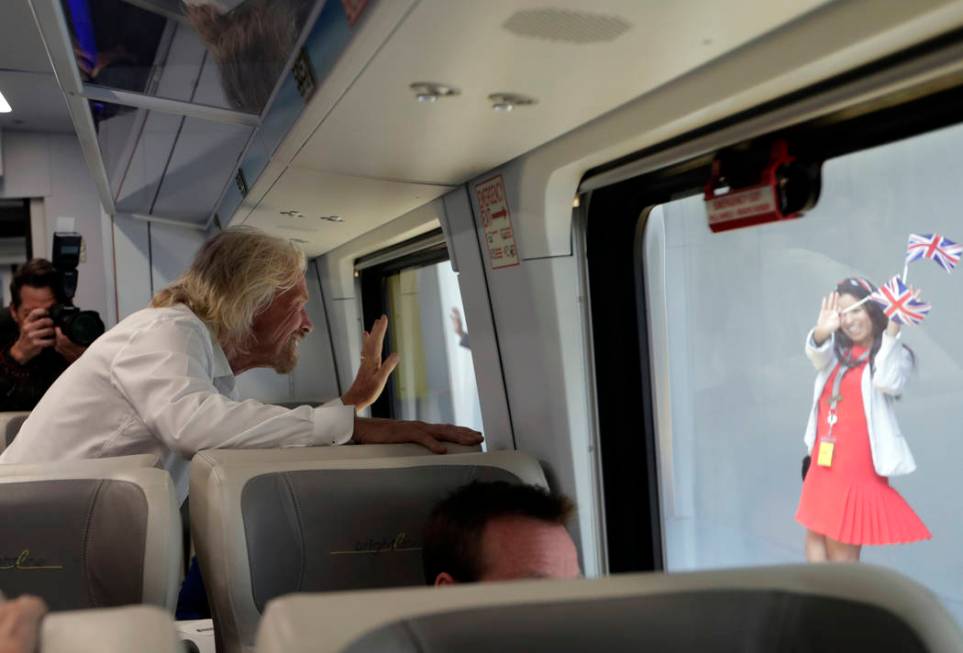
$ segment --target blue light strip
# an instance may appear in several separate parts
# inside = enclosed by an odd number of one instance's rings
[[[92,20],[87,0],[65,0],[69,11],[74,35],[77,41],[76,45],[82,53],[88,57],[92,64],[96,65],[97,49]]]

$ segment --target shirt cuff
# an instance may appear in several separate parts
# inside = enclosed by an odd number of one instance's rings
[[[313,433],[315,446],[327,446],[342,445],[350,442],[353,435],[355,412],[353,406],[342,406],[339,399],[337,404],[329,403],[317,408],[312,409]]]

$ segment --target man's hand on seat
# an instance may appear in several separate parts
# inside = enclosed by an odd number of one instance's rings
[[[393,353],[382,362],[383,341],[387,330],[388,320],[383,314],[373,325],[370,332],[364,331],[362,335],[362,350],[360,367],[351,386],[341,398],[343,405],[354,405],[357,413],[376,401],[383,390],[388,378],[397,365],[400,359],[398,353]]]
[[[23,596],[18,599],[0,603],[0,653],[33,653],[38,650],[40,624],[47,611],[47,607],[41,599],[31,596]]]
[[[483,437],[480,433],[468,428],[444,424],[433,424],[417,421],[393,420],[373,418],[369,419],[355,417],[353,441],[360,444],[390,444],[410,442],[420,444],[434,453],[441,454],[446,453],[447,449],[442,442],[448,442],[470,446],[482,443]]]

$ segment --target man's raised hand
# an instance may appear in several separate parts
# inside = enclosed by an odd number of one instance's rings
[[[384,388],[388,378],[399,362],[400,358],[397,353],[390,354],[386,359],[382,360],[383,343],[388,324],[387,316],[383,315],[373,324],[370,332],[366,331],[362,332],[362,351],[359,369],[351,386],[340,398],[345,405],[353,405],[358,412],[375,402],[382,392]]]

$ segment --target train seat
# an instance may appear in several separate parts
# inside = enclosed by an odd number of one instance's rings
[[[356,653],[436,651],[548,651],[562,653],[590,650],[621,651],[657,650],[717,652],[802,650],[811,651],[871,650],[877,653],[946,653],[963,650],[963,635],[948,612],[928,590],[895,572],[874,566],[834,564],[759,568],[672,574],[629,574],[591,580],[491,583],[432,588],[294,595],[272,600],[260,625],[256,649],[258,653]]]
[[[97,609],[61,612],[49,614],[43,621],[39,653],[128,653],[134,651],[149,651],[153,653],[183,653],[184,649],[169,614],[154,606],[130,606],[119,608]]]
[[[148,464],[152,456],[133,456],[121,458],[46,464],[42,473],[33,465],[8,465],[0,477],[0,589],[11,598],[26,593],[41,596],[53,611],[111,607],[144,603],[174,611],[181,568],[181,524],[172,481],[166,471],[142,466]]]
[[[424,583],[420,551],[421,529],[432,507],[452,490],[473,480],[502,480],[547,485],[537,460],[518,452],[500,452],[433,455],[420,448],[391,445],[393,454],[387,457],[366,457],[373,454],[384,456],[385,446],[355,446],[300,449],[300,460],[277,461],[278,451],[266,451],[260,463],[256,452],[203,451],[193,459],[191,474],[191,517],[193,537],[211,605],[220,653],[251,650],[260,616],[269,599],[288,593],[418,585]]]
[[[0,454],[13,442],[23,423],[29,415],[29,411],[5,411],[0,413]]]
[[[160,463],[159,457],[155,454],[138,454],[133,455],[103,458],[59,461],[55,463],[32,463],[0,464],[0,477],[19,476],[34,476],[41,475],[54,471],[58,474],[98,474],[135,469],[158,467]]]

